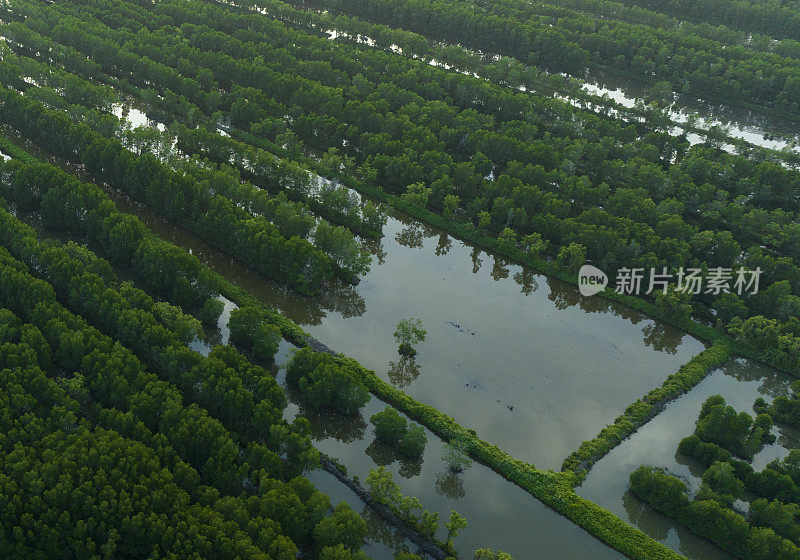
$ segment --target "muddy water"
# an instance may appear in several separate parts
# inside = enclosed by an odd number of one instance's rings
[[[443,447],[441,440],[426,429],[428,443],[423,457],[418,460],[405,460],[392,448],[376,441],[369,419],[373,414],[385,408],[385,404],[373,397],[358,416],[350,417],[305,407],[291,387],[286,387],[290,402],[285,415],[290,421],[297,413],[311,421],[313,441],[318,449],[338,459],[346,468],[350,477],[357,476],[363,485],[370,470],[382,465],[389,470],[406,495],[416,496],[429,511],[438,512],[440,521],[439,539],[445,539],[444,523],[453,509],[464,515],[470,525],[459,533],[455,543],[460,558],[470,559],[476,548],[502,549],[516,559],[563,560],[585,557],[597,559],[620,559],[624,557],[560,515],[546,507],[527,493],[477,462],[459,474],[452,473],[442,459]],[[283,344],[275,362],[282,365],[287,359],[292,345]],[[282,372],[278,380],[285,381]],[[320,490],[328,491],[327,485]]]
[[[370,245],[374,255],[372,269],[357,286],[338,285],[317,298],[302,297],[268,282],[189,233],[162,220],[150,210],[111,192],[120,210],[136,214],[157,234],[193,253],[211,267],[303,326],[306,330],[336,350],[350,356],[421,401],[433,405],[510,454],[542,468],[558,470],[565,457],[619,415],[631,403],[657,385],[703,348],[702,342],[623,306],[597,298],[582,298],[572,286],[502,260],[400,215],[391,216],[384,230],[386,238]],[[398,322],[406,317],[420,318],[428,334],[415,360],[400,359],[393,333]]]
[[[584,440],[592,437],[626,407],[702,349],[701,342],[625,308],[596,298],[582,298],[572,286],[533,273],[519,266],[513,266],[435,230],[393,217],[387,224],[381,249],[385,256],[382,263],[377,259],[357,289],[365,305],[364,313],[350,317],[331,311],[322,323],[305,327],[327,345],[355,358],[419,400],[437,407],[512,455],[543,468],[559,469],[562,460]],[[415,360],[400,359],[393,335],[396,322],[408,317],[420,318],[429,333]]]
[[[679,441],[692,434],[702,404],[709,396],[720,394],[738,411],[744,411],[753,415],[752,405],[759,396],[770,402],[778,395],[788,394],[790,385],[794,378],[770,368],[745,360],[734,360],[715,371],[688,393],[668,405],[663,412],[595,465],[577,492],[631,523],[649,535],[690,558],[700,560],[725,560],[732,558],[707,541],[695,536],[673,521],[648,507],[629,492],[628,478],[631,472],[643,464],[665,467],[686,480],[691,490],[699,488],[703,468],[693,460],[676,452]],[[790,449],[800,448],[800,432],[787,426],[779,425],[773,429],[778,438],[775,444],[768,445],[756,455],[752,463],[755,470],[762,470],[770,461],[786,456]]]

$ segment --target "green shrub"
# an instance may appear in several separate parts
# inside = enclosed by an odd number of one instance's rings
[[[614,423],[603,428],[594,439],[583,442],[578,450],[567,457],[562,466],[562,470],[570,470],[582,476],[592,465],[648,421],[669,401],[683,394],[700,382],[708,373],[728,360],[733,352],[728,342],[717,342],[680,367],[678,372],[669,376],[661,387],[654,389],[642,398],[628,406],[624,414],[617,418]]]
[[[688,505],[687,488],[686,484],[682,481],[660,469],[648,466],[641,466],[630,475],[631,491],[649,504],[671,517],[678,517],[683,509]]]
[[[255,307],[242,307],[232,310],[228,324],[230,331],[230,339],[231,343],[242,349],[250,351],[258,358],[265,361],[272,359],[277,351],[281,340],[281,333],[278,327],[269,323],[263,312]]]
[[[340,362],[333,356],[316,352],[309,348],[304,348],[297,351],[287,365],[287,381],[297,386],[304,399],[312,406],[318,408],[330,407],[344,414],[355,414],[370,400],[370,393],[350,367]]]
[[[751,416],[745,412],[738,413],[731,407],[726,405],[724,399],[717,395],[709,398],[704,404],[697,422],[696,434],[704,441],[718,444],[722,447],[743,458],[752,459],[755,454],[764,444],[772,439],[770,432],[772,422],[770,417],[766,415],[759,415],[759,419],[756,423]]]
[[[407,433],[407,422],[404,416],[391,407],[387,407],[386,409],[373,415],[369,421],[375,426],[375,434],[378,440],[390,445],[399,445]]]
[[[401,453],[411,458],[416,458],[421,457],[424,453],[427,441],[425,430],[421,426],[415,425],[408,430],[402,439],[399,446]]]
[[[205,325],[211,327],[216,327],[219,319],[224,309],[224,304],[221,300],[214,298],[209,298],[201,307],[198,311],[197,316],[200,321]]]
[[[653,507],[687,527],[694,533],[712,541],[725,551],[745,560],[788,560],[800,557],[800,547],[776,534],[773,529],[753,526],[742,516],[712,499],[705,499],[701,496],[690,502],[687,496],[685,483],[657,468],[642,465],[630,475],[631,490],[634,494]],[[778,520],[787,513],[782,511],[775,517],[775,511],[768,511],[761,503],[757,508],[757,515],[767,515],[772,519]],[[730,473],[726,472],[721,478],[730,482]]]

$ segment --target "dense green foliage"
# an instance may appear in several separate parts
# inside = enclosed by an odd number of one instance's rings
[[[50,110],[9,90],[1,90],[0,117],[54,152],[78,160],[91,172],[111,184],[146,202],[165,216],[203,237],[213,244],[247,261],[254,268],[265,275],[281,280],[301,291],[316,291],[321,281],[331,277],[332,266],[329,258],[306,241],[296,237],[289,239],[282,236],[276,226],[262,218],[254,217],[221,196],[212,194],[208,187],[188,175],[176,173],[148,153],[138,156],[123,147],[119,141],[107,139],[83,124],[77,124],[61,114]],[[23,207],[35,203],[36,189],[32,189],[21,203]]]
[[[51,165],[36,162],[26,163],[13,159],[2,164],[2,180],[0,184],[0,194],[16,203],[18,208],[29,210],[40,210],[44,225],[55,230],[67,230],[80,237],[84,237],[102,249],[112,263],[123,266],[130,266],[141,280],[154,294],[167,299],[179,306],[202,305],[216,294],[218,279],[194,257],[160,240],[151,234],[139,219],[118,211],[107,194],[97,185],[82,182]]]
[[[188,128],[184,126],[176,126],[173,131],[176,135],[176,145],[183,153],[207,157],[218,163],[230,164],[236,167],[244,177],[272,193],[285,192],[291,199],[306,201],[315,212],[333,223],[343,225],[355,232],[371,236],[379,236],[386,221],[385,213],[369,201],[361,209],[346,187],[325,183],[316,193],[312,193],[312,182],[308,172],[290,161],[277,158],[272,154],[262,149],[239,142],[233,139],[202,128]]]
[[[383,29],[379,48],[325,39],[311,23],[324,16],[278,2],[258,2],[281,14],[282,23],[236,7],[203,1],[113,2],[102,0],[49,3],[21,0],[4,7],[9,48],[17,55],[0,63],[0,120],[44,148],[81,166],[98,181],[121,190],[266,276],[308,294],[324,290],[335,274],[351,281],[369,265],[351,232],[378,236],[385,217],[375,206],[360,206],[348,191],[326,182],[319,191],[307,172],[287,159],[313,163],[316,170],[347,179],[395,205],[505,253],[570,277],[587,260],[612,273],[623,267],[761,267],[764,271],[760,295],[698,294],[691,302],[674,292],[636,305],[677,325],[689,325],[715,345],[645,397],[564,464],[580,472],[730,355],[732,345],[719,333],[691,322],[690,312],[714,309],[717,325],[785,370],[800,365],[800,298],[798,173],[772,161],[722,153],[712,144],[690,147],[685,137],[670,137],[662,123],[626,123],[511,88],[499,70],[489,82],[412,60],[414,49],[432,53],[431,38],[501,53],[557,71],[582,72],[586,65],[624,68],[716,101],[770,102],[790,114],[796,113],[800,80],[782,41],[775,51],[740,45],[725,31],[694,25],[679,29],[645,10],[621,10],[622,4],[573,0],[535,7],[513,0],[491,2],[318,2],[310,4],[419,29],[426,37]],[[38,210],[46,224],[86,238],[116,265],[132,268],[150,292],[175,306],[159,303],[129,285],[117,285],[100,263],[74,245],[57,254],[73,264],[51,268],[55,253],[26,234],[2,237],[12,253],[48,282],[63,305],[87,320],[219,423],[236,444],[258,441],[258,447],[233,460],[235,467],[219,469],[188,455],[204,484],[232,493],[246,483],[264,487],[251,462],[285,483],[278,459],[290,453],[289,470],[315,463],[302,423],[287,428],[279,419],[282,408],[262,395],[273,383],[235,350],[216,351],[198,363],[184,356],[185,344],[200,332],[191,312],[213,326],[221,310],[216,296],[232,288],[113,208],[98,188],[29,162],[2,165],[1,193],[21,211]],[[311,405],[355,415],[373,392],[629,556],[640,558],[673,558],[678,556],[571,491],[575,476],[541,472],[486,443],[442,413],[401,393],[352,361],[303,349],[289,362],[287,378]],[[232,343],[263,361],[274,355],[279,337],[274,323],[303,343],[300,329],[257,304],[240,302],[229,323]],[[770,427],[763,417],[749,423],[720,404],[698,422],[698,433],[747,457],[757,450]],[[299,548],[311,547],[320,558],[350,558],[358,541],[342,542],[356,518],[337,512],[290,535]],[[169,125],[168,132],[120,131],[108,112],[118,98],[110,83],[146,102]],[[721,458],[710,466],[701,503],[727,505],[738,493],[736,465]],[[769,502],[756,507],[762,522],[786,535],[787,509]],[[754,555],[779,542],[758,531],[747,545]],[[402,54],[390,52],[394,36],[414,45]],[[424,429],[415,427],[409,445],[424,448]],[[619,10],[622,15],[607,19],[588,15]],[[772,18],[763,31],[782,36]],[[354,28],[368,23],[350,17],[342,22]],[[243,142],[216,134],[221,128]],[[707,511],[688,504],[697,517]],[[692,530],[707,531],[699,520]]]
[[[790,396],[782,395],[778,395],[769,407],[764,403],[757,403],[756,408],[767,413],[777,421],[796,427],[800,427],[800,382],[796,382],[791,385],[792,393]]]
[[[370,400],[370,394],[355,372],[345,363],[328,354],[316,352],[309,348],[302,348],[295,352],[286,368],[288,382],[298,387],[301,394],[312,407],[330,407],[344,414],[355,414]]]
[[[264,361],[271,360],[277,352],[281,338],[281,333],[278,327],[269,323],[265,314],[261,309],[254,307],[235,308],[231,313],[229,323],[231,343],[237,346],[250,351],[259,359]]]
[[[393,479],[392,474],[383,467],[379,467],[370,472],[366,480],[371,497],[377,502],[389,508],[403,519],[416,528],[423,534],[434,537],[438,528],[439,520],[438,513],[428,511],[420,503],[418,499],[403,495],[401,488]]]
[[[602,18],[573,9],[544,4],[531,5],[523,0],[451,2],[407,0],[390,4],[381,0],[342,1],[338,0],[316,0],[305,4],[361,17],[395,27],[410,29],[431,38],[471,47],[476,50],[512,56],[533,65],[540,65],[552,71],[581,75],[587,67],[593,66],[615,73],[625,72],[639,80],[652,83],[668,79],[680,91],[716,101],[770,106],[797,116],[800,78],[793,59],[771,52],[754,52],[741,45],[730,45],[678,27],[660,29],[610,18]],[[797,21],[795,12],[787,11],[793,17],[781,23],[791,26],[790,20]],[[707,3],[693,5],[696,10],[709,10]]]
[[[403,455],[412,458],[422,457],[427,441],[427,437],[423,428],[413,423],[408,423],[405,418],[393,408],[387,407],[386,409],[373,415],[370,419],[375,428],[375,435],[378,440],[389,445],[396,446]]]
[[[299,547],[312,546],[319,550],[361,543],[353,512],[340,509],[328,518],[329,500],[298,474],[317,461],[302,423],[289,427],[281,421],[285,398],[273,377],[228,347],[221,347],[205,357],[189,350],[176,332],[198,322],[158,303],[130,284],[117,284],[110,266],[82,247],[38,241],[34,232],[0,209],[0,300],[0,330],[4,391],[7,396],[3,417],[3,492],[7,504],[1,538],[8,557],[91,557],[95,554],[143,558],[158,552],[167,558],[294,558]],[[349,530],[330,530],[342,524]]]
[[[686,484],[675,477],[653,467],[642,466],[632,473],[630,479],[632,492],[651,506],[685,525],[693,532],[714,542],[724,550],[744,560],[769,558],[775,560],[795,558],[800,554],[800,548],[790,541],[777,534],[772,528],[754,525],[742,516],[713,499],[704,499],[700,496],[691,502],[688,497]],[[761,502],[756,508],[763,516],[768,514]],[[756,514],[755,520],[764,518]]]
[[[737,413],[733,407],[727,406],[723,397],[717,395],[707,398],[702,407],[699,418],[696,423],[696,434],[701,440],[711,443],[715,443],[736,455],[751,460],[764,444],[774,442],[774,437],[770,432],[772,425],[772,418],[765,414],[759,414],[755,420],[746,412]]]
[[[729,451],[713,443],[704,442],[695,435],[682,439],[679,445],[678,452],[695,459],[706,468],[717,462],[725,462],[731,464],[737,478],[743,482],[748,491],[761,498],[772,501],[779,500],[784,503],[794,503],[800,505],[800,453],[794,450],[786,458],[769,463],[767,467],[760,471],[755,471],[749,463],[733,457]]]
[[[800,518],[797,514],[800,507],[800,453],[795,450],[782,460],[774,460],[761,471],[756,471],[748,461],[737,459],[734,454],[751,459],[764,440],[770,440],[771,417],[761,413],[755,421],[746,413],[737,414],[719,395],[708,398],[702,406],[696,432],[679,443],[678,452],[696,460],[705,468],[699,490],[693,499],[689,498],[686,483],[660,469],[643,466],[631,474],[630,480],[633,493],[656,509],[677,520],[693,532],[711,540],[730,553],[746,560],[759,558],[792,558],[800,554]],[[749,501],[747,514],[743,515],[733,508],[735,501],[744,499]]]

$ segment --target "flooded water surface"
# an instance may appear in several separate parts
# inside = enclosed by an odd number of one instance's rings
[[[643,464],[664,467],[687,481],[691,491],[698,489],[704,469],[692,459],[677,453],[678,444],[684,438],[692,434],[703,402],[712,395],[722,395],[728,404],[738,411],[753,414],[753,403],[759,396],[770,402],[779,394],[788,394],[790,385],[794,378],[751,361],[736,359],[716,370],[687,394],[668,404],[664,411],[597,463],[590,472],[577,492],[634,525],[649,535],[694,560],[716,560],[732,558],[711,543],[694,535],[670,519],[653,510],[629,492],[629,474]],[[755,456],[752,465],[757,470],[762,470],[770,461],[785,457],[791,449],[800,448],[800,434],[793,428],[778,424],[774,429],[777,439],[776,443],[767,446]]]

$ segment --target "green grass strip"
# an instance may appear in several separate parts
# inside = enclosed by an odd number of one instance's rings
[[[590,468],[601,458],[662,411],[667,403],[687,392],[705,378],[709,373],[729,360],[733,353],[733,346],[725,341],[718,341],[680,367],[678,372],[669,376],[661,387],[654,389],[627,407],[623,415],[619,416],[613,423],[603,428],[595,438],[583,442],[577,451],[573,452],[563,463],[562,469],[574,472],[583,479]]]

